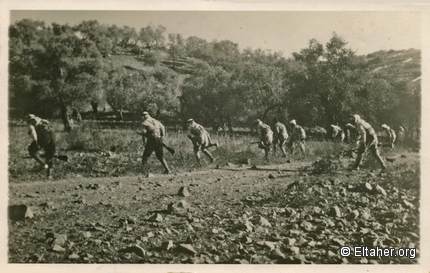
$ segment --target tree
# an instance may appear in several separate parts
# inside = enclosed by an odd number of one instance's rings
[[[185,42],[181,34],[169,34],[168,38],[169,40],[169,45],[168,52],[173,60],[174,62],[173,68],[177,67],[176,66],[177,61],[181,58],[185,56],[186,51],[185,46]]]
[[[65,130],[69,131],[71,129],[68,116],[70,108],[91,96],[92,88],[99,84],[99,74],[101,66],[101,56],[94,43],[87,39],[81,39],[72,32],[62,32],[56,31],[56,36],[49,28],[36,28],[26,25],[25,30],[34,32],[31,41],[22,40],[22,35],[11,35],[10,75],[11,89],[14,99],[31,98],[32,101],[25,105],[19,105],[27,111],[37,108],[42,112],[53,113],[56,108],[60,110]],[[24,90],[16,91],[21,85],[17,83],[18,79],[23,79]],[[17,30],[19,24],[11,26],[11,33]],[[22,42],[28,42],[28,46],[21,47]]]
[[[378,80],[374,79],[369,70],[369,64],[366,59],[360,58],[351,50],[344,47],[348,43],[334,33],[333,36],[327,44],[325,48],[315,40],[311,40],[308,48],[301,50],[302,52],[293,54],[295,60],[300,63],[306,68],[298,84],[292,92],[292,96],[294,103],[290,103],[291,111],[295,117],[305,120],[313,125],[323,125],[328,128],[332,124],[344,124],[352,113],[356,113],[365,112],[373,118],[371,114],[375,109],[375,101],[382,101],[374,97],[385,92],[381,91],[390,87],[383,79]],[[377,85],[380,90],[379,92],[374,91]],[[315,114],[306,116],[306,112]],[[309,120],[310,116],[314,120]]]

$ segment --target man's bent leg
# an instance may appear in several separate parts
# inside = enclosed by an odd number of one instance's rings
[[[45,157],[46,163],[48,166],[47,172],[47,176],[48,178],[52,178],[53,172],[54,158],[56,149],[55,142],[50,142],[45,149]]]
[[[28,151],[31,157],[35,159],[40,165],[44,166],[45,164],[45,162],[40,158],[38,154],[37,154],[40,149],[35,141],[33,142],[32,142],[28,148]]]
[[[361,163],[363,155],[365,151],[365,147],[363,143],[360,143],[360,146],[357,152],[357,155],[356,160],[352,168],[354,169],[358,169]]]
[[[168,166],[167,162],[164,158],[163,152],[158,150],[154,153],[156,153],[156,156],[161,163],[164,168],[165,169],[164,174],[169,174],[170,172],[170,170]]]
[[[386,165],[384,161],[383,160],[380,155],[379,150],[376,145],[372,145],[370,149],[372,154],[373,154],[373,155],[377,160],[381,166],[381,167],[384,171],[386,169]]]
[[[212,155],[207,149],[203,149],[202,152],[208,156],[210,160],[211,164],[212,163],[216,160],[215,159]]]

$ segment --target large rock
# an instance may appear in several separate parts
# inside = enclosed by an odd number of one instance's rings
[[[13,205],[8,207],[8,213],[9,219],[16,221],[22,220],[26,218],[33,218],[34,216],[32,209],[29,206],[25,205]]]
[[[174,214],[178,213],[179,214],[186,213],[191,209],[191,205],[185,200],[184,199],[177,202],[173,202],[168,205],[168,209],[169,213],[173,213]]]
[[[341,217],[342,215],[340,210],[339,207],[335,206],[334,206],[330,208],[328,215],[334,217]]]
[[[168,250],[172,249],[174,245],[172,240],[167,241],[163,242],[161,248],[164,250]]]
[[[163,218],[161,214],[157,213],[153,215],[148,219],[148,221],[155,222],[162,222],[163,220]]]
[[[119,250],[120,253],[134,253],[139,256],[142,257],[144,257],[146,252],[145,251],[143,248],[137,245],[133,245],[135,246],[132,246]]]
[[[193,247],[191,246],[193,245],[187,244],[179,244],[177,250],[181,252],[189,254],[193,254],[193,255],[197,254],[197,253]]]
[[[255,219],[254,224],[264,227],[272,227],[272,226],[268,220],[261,216],[259,216]]]
[[[183,197],[187,197],[191,195],[190,194],[187,188],[188,187],[181,187],[178,192],[178,195]]]

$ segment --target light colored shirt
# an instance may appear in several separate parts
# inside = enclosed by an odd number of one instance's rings
[[[152,136],[157,137],[161,137],[165,136],[165,128],[163,124],[157,120],[151,117],[149,117],[143,121],[142,124],[142,134],[146,137]]]
[[[357,132],[357,136],[356,139],[357,143],[361,142],[365,144],[366,144],[367,138],[367,136],[371,136],[372,137],[377,141],[377,136],[373,128],[370,124],[365,121],[361,119],[357,121],[355,127]]]
[[[288,137],[288,133],[285,125],[279,122],[278,121],[275,125],[275,129],[274,127],[276,137],[279,139],[287,139]]]
[[[205,128],[201,125],[196,123],[197,122],[193,122],[188,126],[188,130],[187,135],[191,137],[197,136],[201,136],[206,132]]]

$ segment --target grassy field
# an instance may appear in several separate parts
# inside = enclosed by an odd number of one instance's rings
[[[69,162],[56,161],[55,172],[55,179],[69,178],[78,176],[91,177],[119,176],[138,175],[142,173],[141,164],[141,156],[144,148],[141,137],[132,130],[139,129],[139,125],[127,124],[121,129],[116,125],[111,128],[105,124],[101,125],[93,122],[86,122],[69,133],[63,132],[59,123],[53,122],[54,127],[57,133],[57,153],[70,156]],[[264,162],[264,152],[255,145],[249,143],[257,140],[257,136],[247,135],[238,135],[230,136],[219,134],[212,134],[213,139],[219,142],[220,147],[211,149],[212,154],[217,160],[214,164],[204,163],[200,166],[195,159],[192,149],[192,144],[186,136],[186,132],[168,131],[165,142],[176,150],[176,154],[172,156],[166,151],[166,158],[173,172],[186,172],[201,169],[213,168],[218,164],[222,166],[228,163],[233,164],[243,164],[249,162],[253,165],[281,164],[286,162],[277,147],[277,154],[270,153],[269,162]],[[34,160],[22,158],[28,155],[27,148],[31,140],[27,134],[27,128],[23,125],[10,126],[9,161],[9,176],[11,181],[25,181],[43,178],[44,174]],[[336,155],[343,151],[351,148],[351,146],[343,143],[308,141],[306,145],[307,152],[305,156],[299,152],[295,154],[289,153],[288,158],[292,161],[313,161],[331,155]],[[161,173],[163,169],[154,154],[149,161],[149,171],[153,173]],[[390,150],[384,150],[385,156],[390,156]],[[202,158],[209,162],[207,158],[202,153]],[[364,163],[373,164],[372,162]]]

